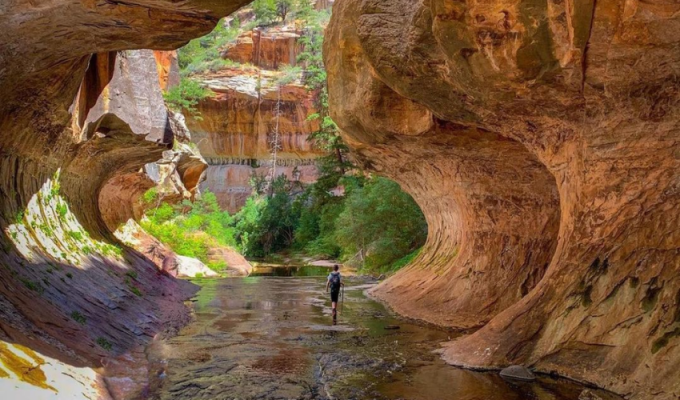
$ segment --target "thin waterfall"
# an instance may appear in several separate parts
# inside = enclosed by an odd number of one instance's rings
[[[279,133],[280,106],[281,100],[281,86],[279,82],[277,85],[277,100],[275,108],[275,124],[273,134],[271,135],[270,144],[271,163],[269,172],[268,181],[270,196],[273,194],[273,183],[276,178],[277,162],[278,151],[281,150],[281,146],[280,142]]]

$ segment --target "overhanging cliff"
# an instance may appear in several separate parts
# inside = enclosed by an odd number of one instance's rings
[[[26,0],[4,5],[0,19],[0,128],[0,299],[2,316],[0,326],[2,377],[14,376],[13,387],[31,397],[31,390],[47,390],[66,395],[75,387],[83,389],[77,395],[103,398],[129,396],[144,388],[146,377],[142,372],[127,380],[131,367],[145,369],[143,346],[154,336],[181,324],[189,318],[182,301],[195,290],[190,284],[173,279],[169,268],[115,239],[114,226],[135,214],[135,199],[155,183],[140,172],[146,164],[163,160],[164,153],[171,151],[178,124],[163,106],[155,60],[151,52],[117,52],[127,48],[173,48],[210,30],[220,17],[238,8],[243,3],[196,1],[174,4],[144,1],[131,3],[60,1],[37,5]],[[177,170],[188,185],[198,166],[192,159],[177,160]],[[123,382],[105,391],[102,377]],[[15,363],[16,357],[33,360],[22,366]]]
[[[374,294],[407,315],[454,327],[484,326],[476,332],[448,344],[443,356],[449,363],[475,368],[494,368],[520,363],[593,383],[636,398],[673,398],[678,395],[680,280],[680,219],[680,140],[677,68],[680,63],[680,34],[677,4],[610,1],[601,2],[453,3],[448,1],[346,0],[336,3],[325,45],[332,115],[343,130],[344,137],[370,167],[399,181],[421,206],[431,227],[428,243],[418,259],[374,290]]]

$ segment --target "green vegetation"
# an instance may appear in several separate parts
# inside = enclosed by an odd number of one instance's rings
[[[86,317],[79,312],[77,311],[73,311],[70,315],[73,320],[82,325],[85,325],[87,321]]]
[[[200,117],[196,106],[201,100],[213,95],[212,91],[204,87],[197,81],[183,77],[180,81],[179,85],[173,87],[163,94],[166,103],[171,110],[176,111],[180,111],[185,110],[193,115],[195,118]]]
[[[285,22],[290,12],[299,6],[299,4],[294,4],[293,0],[256,0],[251,4],[256,18],[256,24],[259,26],[265,26],[270,25],[278,19],[282,22]],[[306,2],[304,0],[297,3],[300,3]]]
[[[114,256],[119,257],[119,258],[123,256],[123,249],[120,247],[116,245],[106,244],[102,244],[104,245],[99,246],[99,251],[105,256]]]
[[[289,181],[283,176],[277,177],[269,194],[257,193],[250,197],[241,211],[234,216],[235,238],[241,251],[248,257],[269,257],[277,252],[293,249],[312,256],[338,258],[367,272],[388,272],[397,270],[415,258],[426,238],[427,226],[423,214],[412,198],[401,190],[395,182],[380,177],[344,176],[334,174],[335,180],[323,175],[317,183],[310,185],[300,194],[299,183]],[[333,196],[329,190],[339,185],[345,186],[345,196]]]
[[[213,31],[207,35],[191,41],[186,45],[179,49],[178,54],[178,62],[182,76],[186,76],[207,71],[214,71],[233,63],[222,58],[219,53],[224,47],[238,36],[240,23],[237,19],[232,22],[231,26],[227,26],[223,18],[218,23]]]
[[[199,259],[208,266],[214,268],[218,272],[226,266],[218,263],[210,263],[208,252],[211,247],[222,246],[235,246],[233,220],[228,212],[220,210],[216,197],[213,193],[206,191],[200,198],[193,202],[186,200],[179,205],[173,206],[167,203],[162,203],[158,208],[149,210],[140,225],[149,233],[171,248],[178,254]]]
[[[320,177],[316,183],[305,187],[299,182],[279,176],[270,183],[263,177],[253,176],[254,192],[240,211],[232,216],[219,209],[214,194],[207,192],[195,202],[184,201],[181,205],[171,205],[160,201],[157,208],[148,211],[141,224],[144,229],[181,255],[197,258],[218,273],[227,266],[222,262],[209,262],[208,251],[213,246],[232,246],[251,258],[275,257],[277,253],[292,251],[314,256],[340,259],[370,272],[381,273],[397,270],[414,259],[425,242],[427,227],[423,214],[410,196],[404,193],[395,182],[365,173],[350,161],[348,148],[339,134],[339,129],[329,115],[326,77],[322,54],[324,28],[330,19],[330,10],[315,10],[310,0],[255,0],[252,4],[254,20],[241,26],[241,21],[235,18],[229,26],[221,20],[215,30],[205,37],[194,40],[179,50],[179,62],[182,79],[180,85],[167,92],[165,98],[170,108],[195,114],[197,104],[211,92],[197,81],[195,75],[227,66],[230,62],[222,59],[220,53],[239,33],[256,27],[265,27],[293,20],[302,27],[301,49],[296,66],[281,66],[276,78],[276,84],[286,85],[299,79],[314,96],[317,113],[309,116],[309,120],[318,121],[319,129],[310,135],[309,140],[328,155],[318,160]],[[158,193],[152,188],[141,199],[148,204],[158,201]]]
[[[96,340],[96,343],[105,350],[110,351],[111,351],[112,347],[112,344],[106,339],[102,337],[98,337]]]
[[[223,260],[220,260],[216,261],[208,261],[206,264],[207,267],[216,272],[220,273],[226,270],[228,266],[228,264]]]
[[[65,202],[59,202],[56,207],[56,209],[57,213],[62,220],[65,218],[68,212],[68,208]]]
[[[34,282],[26,278],[20,278],[20,280],[24,285],[27,288],[41,295],[44,293],[44,289],[42,285],[38,282]]]
[[[290,84],[300,78],[302,73],[302,69],[297,66],[293,66],[287,65],[280,68],[281,74],[277,78],[277,84],[282,85]]]
[[[346,198],[344,209],[335,222],[335,237],[343,252],[343,258],[350,260],[355,258],[370,270],[379,269],[392,263],[422,246],[427,235],[427,225],[421,210],[410,196],[402,191],[396,183],[384,178],[377,177],[370,180],[362,187],[351,188]]]
[[[292,245],[295,238],[294,234],[299,216],[299,204],[294,204],[294,198],[290,194],[299,183],[291,182],[282,175],[273,182],[270,195],[266,196],[260,192],[249,198],[244,207],[235,217],[236,221],[236,238],[243,253],[248,256],[255,257],[263,257],[285,249]]]
[[[83,235],[81,232],[73,231],[68,231],[67,233],[69,237],[77,241],[82,241],[83,239]]]
[[[142,201],[147,204],[149,204],[157,200],[158,196],[158,189],[154,186],[145,192],[142,196]]]

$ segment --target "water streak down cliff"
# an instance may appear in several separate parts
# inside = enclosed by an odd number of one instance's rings
[[[317,112],[313,92],[308,91],[297,76],[280,83],[285,73],[276,69],[297,64],[297,55],[301,50],[300,33],[288,27],[274,27],[265,31],[260,28],[244,33],[223,52],[224,57],[233,61],[250,64],[237,67],[228,67],[214,73],[208,73],[192,79],[199,79],[216,94],[202,101],[197,107],[201,118],[187,117],[187,123],[192,132],[193,140],[210,165],[203,187],[215,193],[221,205],[231,212],[238,211],[252,191],[250,180],[253,174],[266,175],[270,167],[273,132],[278,128],[280,148],[277,155],[277,174],[284,174],[290,179],[296,179],[305,184],[314,182],[317,177],[316,158],[323,155],[308,139],[309,134],[319,129],[319,122],[308,118]]]
[[[680,229],[680,84],[677,71],[680,64],[680,5],[666,2],[615,1],[475,2],[376,0],[345,0],[335,5],[324,49],[329,78],[331,111],[344,136],[368,167],[398,180],[422,207],[430,227],[427,245],[418,259],[372,292],[403,313],[444,325],[464,328],[483,325],[481,329],[448,345],[443,356],[449,363],[474,368],[494,368],[520,363],[593,383],[635,398],[671,399],[680,395]]]

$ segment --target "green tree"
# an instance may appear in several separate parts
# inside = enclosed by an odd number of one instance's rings
[[[299,211],[294,205],[294,200],[290,193],[292,184],[284,175],[280,175],[272,184],[272,195],[267,197],[257,193],[250,197],[242,210],[235,216],[237,232],[236,236],[240,243],[240,247],[246,256],[257,257],[263,257],[292,246],[295,237],[294,233],[299,221]]]
[[[288,14],[291,10],[293,6],[293,0],[276,0],[276,11],[282,22],[285,22],[286,18]]]
[[[179,85],[173,87],[163,94],[166,103],[171,110],[179,112],[185,110],[196,117],[200,114],[196,106],[198,105],[200,101],[214,95],[212,91],[204,87],[198,82],[189,78],[181,78]]]
[[[369,270],[375,270],[394,262],[417,249],[423,245],[427,234],[427,224],[421,210],[410,196],[401,190],[398,184],[388,179],[380,177],[373,177],[362,187],[354,187],[346,198],[344,211],[337,217],[335,237],[346,258]]]
[[[188,76],[210,70],[215,71],[230,64],[231,62],[222,58],[220,53],[224,47],[238,36],[240,27],[240,21],[235,21],[228,27],[222,18],[217,24],[214,30],[209,34],[197,39],[192,40],[187,44],[178,50],[178,62],[182,76]]]
[[[210,248],[220,246],[236,247],[234,221],[228,212],[221,210],[213,193],[206,191],[202,196],[194,201],[185,200],[181,204],[173,206],[164,202],[158,208],[147,210],[145,217],[141,222],[141,226],[150,234],[168,246],[178,254],[196,258],[211,266],[208,256]]]
[[[275,19],[277,15],[277,5],[276,0],[255,0],[252,4],[253,11],[258,22],[256,23],[260,26],[270,25]]]

